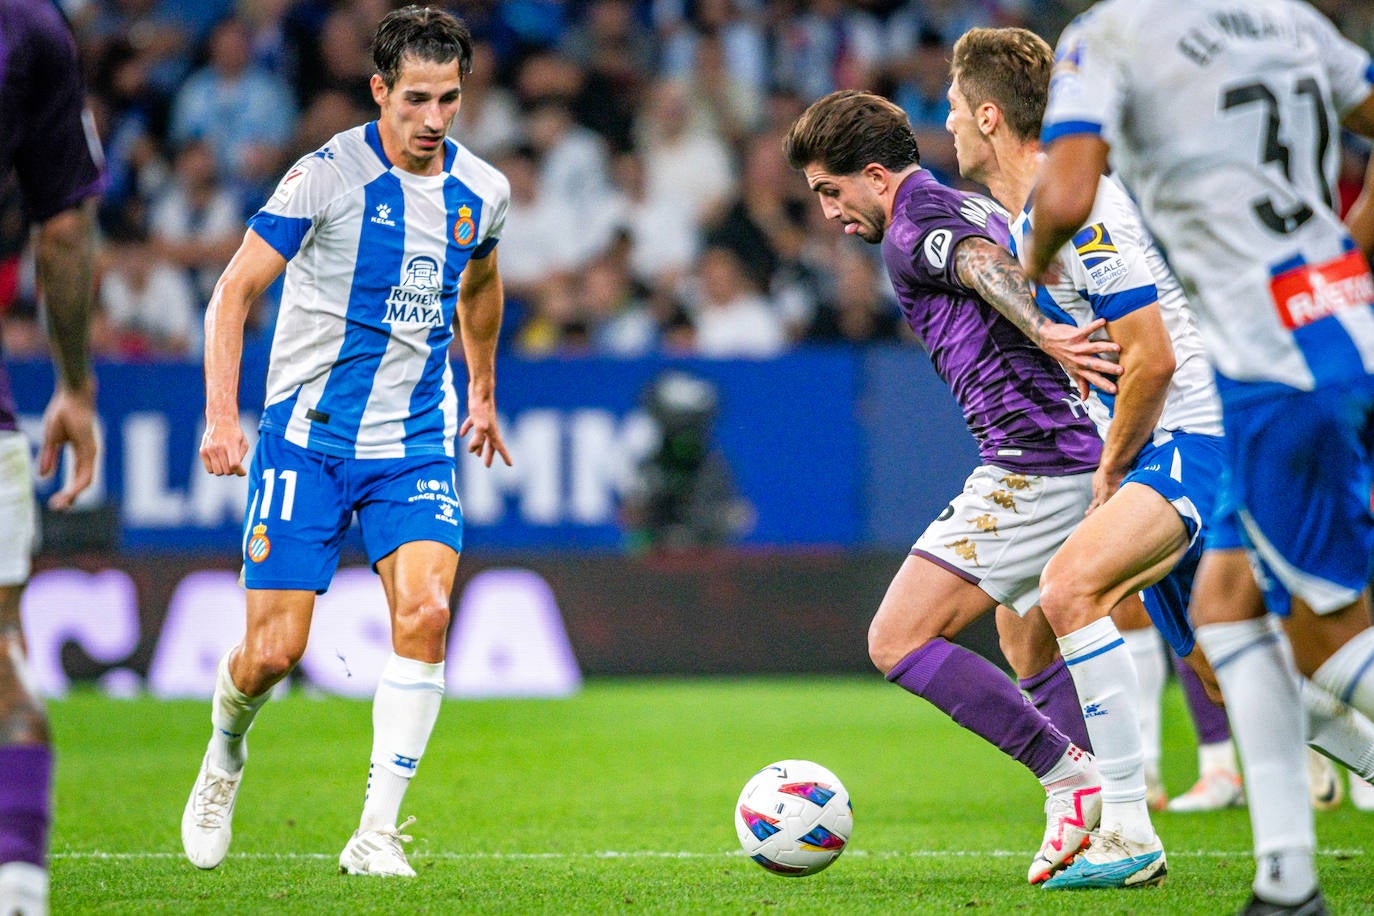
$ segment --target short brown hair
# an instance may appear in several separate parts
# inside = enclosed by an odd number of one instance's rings
[[[471,72],[473,39],[467,25],[459,18],[442,10],[410,5],[389,13],[380,23],[372,41],[371,51],[376,69],[388,89],[393,89],[400,74],[404,56],[409,55],[423,61],[442,64],[457,60],[460,78]]]
[[[811,163],[819,163],[831,175],[848,175],[858,173],[868,164],[876,162],[895,173],[920,162],[917,141],[906,114],[899,106],[876,94],[857,90],[840,90],[817,100],[793,124],[784,141],[784,150],[791,168],[800,169]]]
[[[953,48],[951,71],[971,110],[988,101],[997,105],[1013,132],[1023,141],[1035,139],[1040,133],[1054,61],[1051,47],[1035,33],[1021,28],[973,28],[959,38]]]

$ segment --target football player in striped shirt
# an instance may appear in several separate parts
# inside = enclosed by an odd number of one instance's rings
[[[472,54],[471,34],[462,22],[445,12],[411,6],[384,17],[374,37],[372,93],[381,111],[378,120],[343,132],[293,166],[249,225],[244,242],[217,285],[206,316],[206,426],[200,454],[208,473],[248,475],[249,491],[242,545],[247,614],[245,637],[220,661],[212,705],[212,736],[181,822],[185,853],[198,868],[215,868],[228,852],[233,812],[247,754],[245,736],[260,707],[305,651],[316,595],[329,587],[345,531],[356,512],[369,561],[381,579],[390,615],[393,652],[383,669],[373,706],[373,745],[361,820],[339,859],[342,873],[412,877],[397,819],[405,790],[422,756],[442,701],[450,597],[462,544],[463,522],[455,481],[455,437],[469,436],[466,449],[490,466],[495,456],[511,462],[497,425],[494,361],[503,300],[496,250],[508,203],[509,185],[501,174],[446,135],[459,105]],[[250,304],[285,270],[284,289],[268,366],[266,403],[250,468],[237,397],[244,322]],[[468,374],[467,417],[460,427],[448,351],[457,321]]]
[[[1367,52],[1345,39],[1313,7],[1290,0],[1104,0],[1061,35],[1042,135],[1048,158],[1038,188],[1028,270],[1037,278],[1088,216],[1108,157],[1167,255],[1195,310],[1222,399],[1229,487],[1222,494],[1272,582],[1293,598],[1271,606],[1286,622],[1231,600],[1254,577],[1244,549],[1209,550],[1200,570],[1192,608],[1198,641],[1217,672],[1247,777],[1257,867],[1249,913],[1325,913],[1315,869],[1313,826],[1302,746],[1303,716],[1286,644],[1290,639],[1297,668],[1329,693],[1368,714],[1374,713],[1374,631],[1369,625],[1367,588],[1374,551],[1374,517],[1369,510],[1374,408],[1374,278],[1333,208],[1341,126],[1374,136],[1374,70]]]

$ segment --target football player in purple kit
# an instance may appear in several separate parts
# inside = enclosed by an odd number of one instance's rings
[[[85,111],[84,92],[75,40],[56,6],[46,0],[0,0],[0,182],[13,170],[17,178],[27,220],[35,226],[36,261],[58,384],[43,417],[39,473],[51,474],[65,445],[74,459],[66,485],[48,502],[52,508],[66,509],[93,478],[96,458],[94,379],[90,366],[89,327],[92,309],[93,203],[102,186],[101,153]],[[52,755],[46,717],[26,669],[19,601],[29,574],[36,529],[29,445],[18,429],[8,378],[0,365],[0,530],[6,534],[0,541],[0,913],[27,916],[47,912],[48,884],[46,864]]]
[[[1114,343],[1086,341],[1097,325],[1076,331],[1042,316],[1029,285],[1009,250],[1005,211],[984,197],[948,189],[921,167],[915,137],[903,109],[872,93],[848,90],[830,94],[811,105],[792,126],[785,141],[786,155],[819,198],[824,214],[870,244],[879,244],[904,316],[959,402],[984,462],[969,476],[963,491],[919,538],[890,585],[869,629],[869,656],[889,680],[928,701],[1032,771],[1047,790],[1045,835],[1036,857],[1052,870],[1077,853],[1101,815],[1100,780],[1092,759],[1065,733],[1086,734],[1071,682],[1064,672],[1039,680],[1040,690],[1057,689],[1060,698],[1032,705],[995,664],[949,641],[974,619],[1004,604],[1025,618],[1017,640],[1054,645],[1039,613],[1026,617],[1037,605],[1041,570],[1090,505],[1101,441],[1056,359],[1085,381],[1110,389],[1118,367],[1096,354],[1116,352]]]

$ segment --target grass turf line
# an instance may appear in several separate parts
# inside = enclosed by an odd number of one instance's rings
[[[53,913],[911,913],[967,911],[1026,914],[1229,913],[1244,901],[1252,871],[1248,818],[1243,810],[1204,815],[1157,815],[1155,821],[1171,860],[1165,887],[1128,892],[1047,892],[1024,884],[1025,868],[1043,830],[1042,791],[1029,774],[928,706],[876,678],[600,680],[568,700],[447,702],[401,815],[413,814],[415,881],[380,881],[336,876],[336,857],[357,822],[370,747],[370,704],[295,693],[266,707],[250,736],[250,759],[237,809],[233,851],[220,869],[201,873],[180,856],[179,819],[209,732],[208,703],[113,700],[83,691],[50,705],[59,754],[52,868]],[[732,822],[732,805],[745,780],[762,765],[788,757],[812,758],[838,773],[851,793],[857,824],[850,848],[831,869],[810,879],[788,879],[766,873],[739,855]],[[1321,874],[1333,913],[1374,912],[1374,815],[1347,806],[1317,818]],[[1164,778],[1174,794],[1186,789],[1196,772],[1190,729],[1180,696],[1171,688],[1166,707]]]

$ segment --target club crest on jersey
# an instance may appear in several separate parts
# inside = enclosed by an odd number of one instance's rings
[[[476,233],[476,227],[472,217],[472,209],[466,205],[461,205],[458,210],[458,218],[454,225],[453,234],[456,243],[462,246],[468,245],[474,240]]]
[[[441,295],[442,279],[437,259],[426,255],[420,255],[411,258],[405,267],[402,283],[393,287],[387,301],[386,321],[395,324],[416,324],[442,328],[444,323]]]
[[[254,563],[260,563],[268,557],[271,547],[270,541],[266,535],[267,528],[265,524],[259,523],[253,527],[251,537],[247,544],[246,557]]]

